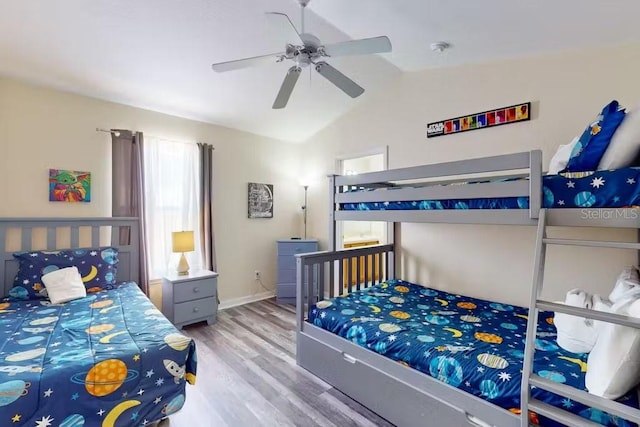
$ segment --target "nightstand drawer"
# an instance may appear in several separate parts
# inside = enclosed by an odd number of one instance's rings
[[[174,289],[174,302],[178,303],[195,300],[203,298],[212,297],[216,295],[216,288],[214,283],[213,285],[211,279],[204,280],[196,280],[180,283],[176,283],[173,285]]]
[[[206,298],[198,300],[175,304],[174,309],[174,323],[178,324],[188,322],[192,320],[211,316],[215,313],[216,307],[216,302],[215,298]]]

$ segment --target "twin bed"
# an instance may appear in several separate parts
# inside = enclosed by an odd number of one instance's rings
[[[58,249],[57,241],[66,239],[65,248],[73,249],[78,256],[95,254],[98,263],[105,263],[100,257],[101,240],[109,240],[118,253],[116,285],[102,290],[95,289],[84,298],[56,305],[45,299],[4,298],[0,303],[0,425],[51,426],[75,427],[86,426],[122,427],[152,424],[179,410],[185,402],[185,383],[195,383],[196,367],[195,344],[192,339],[181,334],[155,307],[135,283],[138,278],[138,220],[129,218],[87,219],[0,219],[0,277],[4,279],[3,295],[9,295],[19,266],[13,256],[14,250],[6,250],[14,239],[21,243],[19,251],[45,255]],[[45,251],[35,251],[32,240],[43,239]]]
[[[507,426],[545,425],[600,426],[629,426],[640,421],[637,392],[633,391],[614,402],[584,392],[587,355],[566,352],[557,346],[552,311],[565,309],[539,299],[547,243],[639,249],[638,243],[595,242],[546,238],[547,225],[640,228],[638,168],[569,175],[542,176],[541,151],[537,151],[356,175],[332,177],[330,205],[332,228],[330,247],[335,248],[336,220],[538,225],[535,266],[530,309],[451,294],[398,280],[394,273],[394,243],[366,248],[298,255],[297,363],[396,425]],[[364,282],[353,285],[340,280],[353,266],[366,274]],[[496,179],[474,177],[472,181],[459,175],[495,173],[513,170],[519,172]],[[637,321],[613,315],[599,315],[599,319],[638,327]],[[369,265],[380,266],[373,276]]]

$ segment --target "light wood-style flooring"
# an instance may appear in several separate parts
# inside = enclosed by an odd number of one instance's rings
[[[277,305],[274,300],[266,300],[218,312],[218,322],[211,326],[200,324],[186,327],[183,332],[196,339],[198,360],[197,385],[187,387],[187,400],[182,410],[161,423],[161,427],[183,427],[324,426],[392,426],[389,423],[298,366],[295,362],[295,306]]]

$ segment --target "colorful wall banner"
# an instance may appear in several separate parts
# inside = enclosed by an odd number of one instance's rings
[[[492,127],[524,121],[530,120],[530,114],[531,102],[519,104],[483,112],[454,118],[431,123],[427,124],[427,138],[459,133],[462,132]]]

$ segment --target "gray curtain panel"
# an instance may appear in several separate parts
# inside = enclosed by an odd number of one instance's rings
[[[201,242],[205,266],[206,269],[217,271],[213,222],[212,188],[213,174],[213,155],[214,147],[208,144],[198,143],[200,166],[200,204],[201,208],[200,217],[200,228],[202,233]]]
[[[139,285],[143,292],[148,295],[148,271],[146,242],[144,200],[144,177],[143,148],[144,140],[142,132],[133,132],[126,130],[113,130],[112,134],[112,217],[138,217],[140,222],[139,251]],[[131,244],[130,230],[120,230],[120,244]]]

